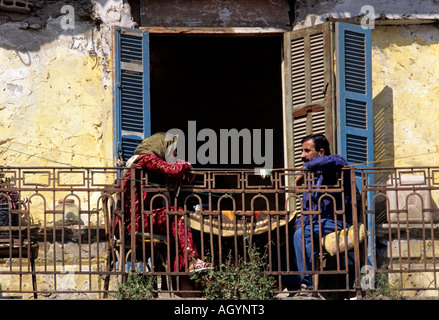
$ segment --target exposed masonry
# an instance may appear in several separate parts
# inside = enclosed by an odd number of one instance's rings
[[[0,9],[3,10],[14,12],[25,13],[30,12],[31,8],[30,7],[31,5],[29,1],[15,0],[0,0]]]
[[[39,51],[41,46],[47,43],[54,44],[66,36],[71,38],[71,48],[93,56],[100,57],[105,69],[105,65],[111,55],[111,26],[116,25],[124,27],[135,27],[136,23],[132,19],[131,10],[127,2],[122,0],[83,0],[49,1],[0,0],[0,47],[10,50],[27,53],[26,54]],[[62,19],[66,18],[61,9],[66,5],[72,6],[74,10],[75,29],[71,30],[63,30],[61,26]],[[41,33],[35,33],[31,31],[41,31]],[[22,32],[28,30],[32,32]]]
[[[360,19],[367,13],[371,18],[388,23],[397,22],[412,22],[439,19],[439,0],[420,0],[416,1],[410,0],[386,1],[380,0],[371,0],[366,2],[363,0],[296,0],[296,17],[294,25],[294,29],[299,29],[322,23],[331,19]],[[373,12],[368,12],[362,8],[366,5],[373,8]]]

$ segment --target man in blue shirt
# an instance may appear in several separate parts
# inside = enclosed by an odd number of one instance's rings
[[[312,270],[312,259],[316,262],[315,258],[319,250],[319,233],[321,237],[335,231],[336,225],[338,230],[352,226],[352,221],[351,192],[350,173],[346,170],[342,173],[342,168],[348,165],[346,160],[342,156],[330,153],[329,143],[325,136],[321,134],[313,134],[302,139],[302,152],[301,157],[305,163],[304,168],[306,173],[311,172],[304,188],[317,189],[323,189],[327,186],[333,186],[340,189],[340,185],[339,178],[343,179],[343,188],[344,192],[330,192],[326,196],[324,192],[304,192],[302,199],[302,205],[301,216],[296,219],[294,227],[295,231],[294,236],[294,242],[295,260],[297,265],[298,271],[305,271]],[[312,274],[299,275],[301,290],[307,291],[313,289]],[[305,175],[296,176],[295,185],[300,186],[305,183]],[[358,202],[361,197],[357,188],[356,192]],[[306,214],[310,211],[318,212],[318,214]]]

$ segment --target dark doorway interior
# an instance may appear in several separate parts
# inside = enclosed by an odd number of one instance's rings
[[[219,138],[219,129],[263,129],[273,129],[273,168],[280,168],[284,167],[283,138],[281,67],[282,37],[265,37],[175,36],[150,34],[150,56],[151,129],[152,133],[177,128],[183,131],[188,138],[188,121],[196,121],[197,131],[206,128],[213,129]],[[254,164],[247,165],[241,164],[194,164],[194,168],[254,168]],[[197,146],[202,146],[206,142],[198,141]]]

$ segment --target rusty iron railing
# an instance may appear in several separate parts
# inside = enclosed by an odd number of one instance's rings
[[[439,227],[438,222],[439,214],[437,203],[439,192],[439,167],[404,167],[396,168],[390,167],[388,168],[372,168],[357,170],[363,182],[363,213],[370,232],[368,239],[366,260],[374,278],[385,277],[390,288],[405,296],[412,296],[425,297],[438,295],[438,261],[436,256],[439,249],[438,245]],[[365,281],[365,287],[370,287],[374,290],[379,290],[376,284],[372,286]]]
[[[174,278],[163,292],[172,293],[200,294],[200,290],[190,290],[182,288],[183,277],[187,276],[190,259],[186,254],[182,261],[176,253],[180,246],[178,237],[174,237],[168,226],[182,217],[186,228],[190,229],[201,259],[207,258],[215,266],[223,264],[230,251],[235,261],[241,257],[248,259],[247,253],[248,247],[254,244],[266,255],[268,262],[268,273],[276,278],[278,283],[277,291],[282,293],[285,277],[306,273],[323,278],[319,287],[315,287],[315,291],[328,294],[332,293],[355,294],[354,282],[359,279],[360,261],[359,244],[349,252],[336,248],[337,252],[330,260],[323,253],[309,271],[298,272],[293,255],[293,224],[300,209],[300,199],[303,192],[314,192],[323,197],[331,197],[335,193],[344,194],[342,178],[337,186],[314,186],[312,174],[308,175],[309,187],[294,187],[292,182],[303,170],[274,170],[269,176],[261,177],[252,170],[205,170],[194,171],[194,181],[190,184],[179,183],[167,188],[148,180],[147,176],[138,176],[130,181],[133,200],[136,186],[140,193],[146,192],[152,200],[141,208],[140,226],[144,226],[144,220],[149,219],[148,228],[138,228],[138,236],[132,232],[126,237],[126,226],[122,226],[122,232],[118,231],[112,237],[117,239],[119,266],[129,264],[134,271],[136,264],[147,265],[149,256],[146,251],[154,253],[154,237],[158,238],[151,224],[154,210],[154,201],[159,199],[164,201],[158,207],[167,208],[167,223],[168,228],[164,241],[168,247],[162,254],[167,262],[164,273]],[[135,213],[133,209],[128,213],[116,209],[115,214],[124,222],[130,214],[129,227],[135,229]],[[322,237],[312,240],[312,245],[322,251]],[[337,212],[337,217],[346,223],[344,208]],[[158,275],[163,274],[157,265],[153,265],[151,269]],[[356,209],[354,214],[355,232],[358,225]],[[334,265],[328,268],[325,264],[326,260],[333,261]],[[328,282],[326,278],[334,278],[338,278],[335,283]],[[286,291],[290,293],[297,293],[298,288]],[[351,174],[349,170],[345,170],[343,174]],[[317,212],[301,212],[306,215]],[[153,235],[146,238],[144,234]],[[174,270],[172,262],[177,266]],[[175,257],[170,257],[173,251]],[[137,242],[137,246],[130,245]]]
[[[389,283],[400,282],[407,286],[406,276],[415,274],[430,279],[428,284],[417,284],[411,290],[437,289],[436,277],[435,238],[437,226],[434,221],[437,208],[431,196],[429,208],[421,210],[430,220],[421,219],[419,223],[400,221],[403,215],[411,215],[412,211],[399,206],[392,207],[400,192],[428,193],[433,196],[437,188],[437,169],[359,169],[347,168],[343,170],[337,186],[314,186],[312,172],[306,175],[307,185],[294,187],[294,179],[305,172],[300,169],[276,169],[263,177],[253,170],[194,170],[192,184],[181,180],[155,181],[136,168],[23,168],[1,167],[0,199],[6,199],[8,223],[0,227],[0,291],[2,296],[69,299],[83,296],[91,298],[111,298],[130,271],[136,270],[157,276],[159,280],[159,293],[167,297],[182,296],[201,297],[204,289],[189,279],[191,258],[188,253],[178,254],[181,247],[187,247],[188,235],[192,237],[200,257],[210,262],[216,267],[224,263],[230,253],[234,260],[248,259],[248,247],[253,244],[267,258],[269,274],[276,279],[278,294],[294,294],[299,291],[285,286],[288,280],[303,274],[312,274],[314,282],[314,291],[327,298],[363,297],[367,289],[375,289],[364,280],[369,273],[389,275]],[[304,212],[299,202],[304,192],[312,192],[318,199],[331,198],[336,194],[346,198],[343,175],[362,178],[362,198],[360,206],[351,206],[353,225],[353,247],[346,251],[339,245],[347,238],[347,233],[337,235],[334,255],[330,255],[321,236],[312,240],[312,247],[319,249],[311,270],[299,272],[294,259],[294,223],[298,216],[313,214],[318,216],[318,212]],[[406,172],[426,172],[426,183],[411,185],[389,182],[382,177],[390,175],[397,177]],[[133,210],[124,210],[125,206],[136,208],[135,193],[142,195],[146,193],[149,201],[139,201],[139,215]],[[336,209],[336,219],[346,224],[346,206]],[[163,225],[154,224],[155,214],[161,210],[166,212]],[[127,192],[123,192],[123,173],[131,169]],[[172,226],[183,222],[182,237],[175,237]],[[381,197],[392,203],[384,207],[376,200]],[[366,238],[361,240],[360,226],[365,226]],[[20,201],[14,203],[15,195]],[[423,252],[425,260],[418,255]]]
[[[7,204],[1,215],[8,217],[0,227],[1,244],[0,289],[2,297],[18,296],[24,298],[30,295],[34,297],[59,298],[77,297],[90,294],[94,297],[99,297],[106,293],[101,284],[106,273],[108,252],[107,239],[102,203],[102,192],[104,188],[113,186],[118,172],[115,168],[49,168],[33,167],[23,168],[1,167],[0,172],[0,199]],[[17,197],[20,201],[14,201]]]

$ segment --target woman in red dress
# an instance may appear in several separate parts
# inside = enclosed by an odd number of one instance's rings
[[[134,166],[143,170],[135,170],[137,177],[131,178],[131,170],[127,170],[122,185],[123,186],[125,223],[127,232],[131,232],[131,181],[134,180],[136,189],[135,196],[135,207],[136,219],[135,224],[136,232],[142,232],[142,221],[144,226],[143,232],[150,232],[150,218],[145,214],[142,220],[141,205],[139,198],[141,171],[147,174],[147,185],[155,185],[164,186],[169,178],[174,179],[179,179],[186,176],[190,176],[191,164],[182,160],[178,160],[174,163],[167,162],[165,159],[169,159],[169,152],[176,149],[170,146],[176,144],[176,137],[170,141],[166,141],[166,133],[159,132],[143,140],[136,149],[133,157],[129,159],[126,165],[128,167]],[[167,230],[167,220],[169,220],[171,229],[174,237],[178,242],[179,269],[176,258],[174,264],[174,271],[181,270],[185,267],[186,253],[188,259],[190,272],[202,270],[211,267],[200,259],[193,240],[191,229],[187,228],[186,239],[185,236],[185,223],[179,215],[176,226],[174,216],[167,217],[166,207],[162,207],[152,209],[152,221],[153,233],[158,234],[166,234]],[[150,210],[151,195],[144,191],[143,194],[143,210]],[[174,210],[173,206],[169,206],[169,210]],[[154,200],[155,205],[159,200]],[[173,154],[174,158],[176,154],[174,150]],[[183,210],[179,207],[179,211]]]

